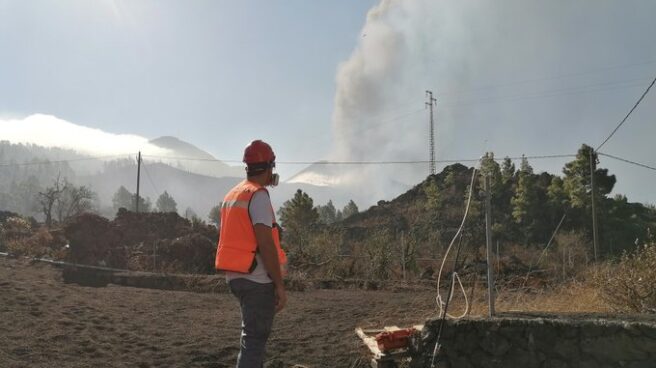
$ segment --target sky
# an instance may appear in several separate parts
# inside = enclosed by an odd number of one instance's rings
[[[256,137],[270,141],[280,157],[314,161],[325,157],[331,149],[331,114],[335,88],[335,74],[338,64],[348,57],[357,41],[367,10],[376,2],[367,0],[305,1],[232,1],[54,0],[14,1],[0,0],[0,117],[23,118],[32,114],[47,114],[72,123],[117,134],[131,134],[149,138],[171,135],[194,144],[221,159],[241,159],[244,146]]]
[[[173,134],[225,160],[239,159],[244,145],[256,136],[271,142],[280,161],[351,160],[426,160],[428,156],[428,113],[424,106],[426,89],[435,92],[436,158],[440,160],[479,158],[486,150],[502,156],[573,154],[584,143],[597,147],[619,123],[656,75],[655,2],[648,0],[549,1],[523,0],[437,1],[433,0],[331,1],[132,1],[110,0],[0,1],[0,119],[24,119],[33,114],[42,114],[104,132],[150,138]],[[656,91],[652,91],[601,151],[655,167]],[[426,164],[359,168],[349,172],[370,184],[373,197],[388,199],[400,193],[384,182],[418,183],[429,172]],[[619,177],[615,192],[627,194],[630,200],[656,204],[656,194],[651,190],[656,172],[602,156],[600,165]],[[565,159],[529,160],[536,171],[561,172]],[[284,178],[303,168],[296,165],[277,165]]]

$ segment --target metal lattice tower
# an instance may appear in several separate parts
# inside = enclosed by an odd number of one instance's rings
[[[424,104],[430,109],[430,121],[429,144],[429,150],[430,154],[429,161],[429,170],[431,175],[436,175],[435,150],[434,127],[433,110],[433,106],[436,106],[436,100],[433,96],[432,91],[427,90],[426,92],[427,102]]]

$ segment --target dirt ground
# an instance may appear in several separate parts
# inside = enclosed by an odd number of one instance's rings
[[[237,303],[230,294],[206,294],[133,288],[111,285],[99,288],[85,287],[62,283],[61,270],[50,265],[0,257],[0,367],[233,367],[237,356],[240,321]],[[434,290],[425,290],[408,292],[349,290],[311,290],[289,293],[288,307],[276,317],[273,334],[268,345],[267,366],[288,367],[296,364],[311,367],[368,367],[367,351],[353,331],[357,327],[377,328],[390,325],[407,326],[420,323],[434,315]]]

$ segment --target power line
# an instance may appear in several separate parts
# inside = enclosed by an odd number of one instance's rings
[[[147,169],[144,161],[142,161],[142,165],[147,176],[152,186],[155,191],[155,195],[157,195],[159,193],[160,193],[156,186],[155,185]]]
[[[578,94],[610,91],[619,89],[641,87],[643,82],[649,79],[642,77],[621,81],[605,82],[562,88],[548,90],[531,94],[516,94],[494,97],[477,97],[461,99],[443,100],[444,102],[441,106],[448,109],[456,107],[460,107],[499,102],[514,102],[523,100],[556,97]],[[365,125],[358,129],[351,130],[350,134],[358,134],[382,127],[425,110],[426,109],[420,109],[407,112],[403,114],[379,121],[375,124]],[[359,122],[376,122],[377,118],[366,118]],[[379,115],[380,118],[385,115]]]
[[[84,158],[70,159],[65,160],[45,161],[39,161],[19,163],[0,163],[0,167],[13,166],[25,166],[38,165],[53,164],[75,162],[82,161],[97,160],[101,160],[114,158],[121,157],[127,157],[124,155],[115,155],[111,156],[91,157]]]
[[[322,161],[276,161],[277,164],[302,165],[355,165],[398,164],[426,164],[430,162],[429,160],[403,160],[381,161],[368,161],[364,160],[360,161],[332,161],[324,160]],[[178,160],[201,161],[210,161],[236,163],[241,163],[241,160],[225,160],[182,157],[173,157],[149,155],[142,155],[145,157]],[[557,154],[553,155],[516,156],[512,157],[506,157],[512,160],[521,160],[522,158],[531,159],[544,159],[567,158],[576,157],[576,154]],[[435,160],[436,163],[478,162],[481,158],[469,158],[465,159],[451,159]],[[502,161],[507,158],[496,158],[495,156],[494,161]]]
[[[633,161],[608,154],[600,152],[597,152],[597,154],[611,158],[631,164],[645,168],[656,171],[656,167],[654,167],[644,164]]]
[[[557,97],[577,94],[609,91],[626,88],[633,88],[643,86],[642,82],[649,79],[644,77],[626,80],[603,82],[547,90],[530,94],[513,94],[495,97],[475,96],[476,92],[503,86],[510,85],[527,83],[542,80],[537,79],[514,82],[506,84],[488,86],[474,89],[467,91],[460,91],[459,95],[474,95],[470,98],[458,99],[443,99],[445,102],[442,106],[449,109],[455,107],[459,107],[500,102],[512,102],[530,99],[535,99]],[[363,119],[357,119],[361,123],[377,123],[375,124],[364,124],[359,128],[350,130],[350,134],[359,134],[382,127],[425,110],[424,109],[414,110],[389,118],[383,118],[389,113],[393,111],[402,111],[402,109],[398,109],[388,110],[373,117],[367,117]],[[589,74],[595,72],[585,73],[567,74],[543,79],[559,79],[577,75]],[[630,65],[631,66],[654,64],[656,61],[649,62]],[[617,66],[601,69],[602,70],[620,68],[626,66]],[[445,93],[444,95],[452,95],[455,93]],[[409,106],[407,103],[399,106]]]
[[[646,95],[647,95],[651,88],[656,82],[656,78],[654,78],[654,79],[642,95],[638,100],[633,107],[617,126],[611,133],[594,151],[598,151],[617,131],[627,120],[628,118],[641,102]]]
[[[425,111],[425,109],[420,109],[414,110],[403,114],[379,121],[374,125],[367,126],[363,126],[358,129],[352,130],[349,132],[352,134],[360,134],[371,130],[380,128],[394,122],[396,122],[412,115]],[[369,120],[365,120],[369,122],[373,122],[376,120]]]
[[[468,89],[443,92],[436,94],[439,96],[466,94],[470,94],[473,92],[495,89],[499,88],[544,81],[563,79],[569,79],[580,76],[594,74],[609,70],[627,68],[631,68],[639,66],[643,66],[656,64],[656,60],[651,60],[649,61],[632,64],[619,65],[607,67],[581,72],[569,73],[537,78],[528,79],[496,84],[486,85],[467,90]]]
[[[649,60],[643,62],[637,63],[609,66],[584,71],[560,74],[535,78],[511,81],[503,83],[499,83],[476,86],[473,86],[473,88],[457,90],[447,90],[441,91],[435,94],[437,98],[446,101],[446,96],[477,94],[484,91],[538,82],[565,79],[571,79],[576,77],[601,73],[609,70],[620,69],[626,69],[656,64],[656,60]],[[408,106],[415,105],[413,98],[399,102],[397,101],[399,106]],[[595,85],[589,85],[581,87],[589,87]],[[609,82],[613,83],[617,82]]]
[[[381,121],[386,121],[390,119],[394,119],[405,116],[405,114],[410,114],[414,113],[418,111],[423,111],[423,109],[418,110],[416,109],[417,103],[415,102],[411,105],[406,104],[404,105],[399,105],[395,108],[387,110],[382,110],[375,114],[371,115],[367,115],[358,121],[370,122]]]
[[[298,165],[375,165],[379,164],[384,165],[407,164],[426,164],[430,162],[429,160],[399,160],[377,161],[360,160],[348,161],[336,161],[323,160],[319,161],[277,161],[277,164]],[[35,165],[42,165],[90,160],[106,159],[120,157],[127,157],[124,155],[114,155],[116,156],[93,157],[87,158],[63,160],[21,163],[1,163],[0,167]],[[225,160],[213,158],[202,158],[169,156],[146,155],[141,156],[146,157],[168,160],[198,161],[211,162],[236,163],[242,163],[242,160]],[[576,157],[576,154],[556,154],[552,155],[514,156],[507,156],[502,158],[496,157],[493,160],[501,162],[507,158],[511,160],[521,160],[523,157],[527,159],[546,159],[567,158]],[[434,160],[438,163],[478,162],[481,158],[465,158],[461,159],[450,159]],[[156,190],[156,185],[152,185]]]
[[[454,107],[467,106],[485,103],[504,102],[512,102],[529,99],[534,99],[556,97],[586,93],[610,91],[625,88],[629,88],[642,86],[642,81],[648,80],[645,78],[632,79],[632,80],[613,82],[608,82],[579,86],[556,89],[548,90],[532,94],[509,95],[496,97],[486,97],[475,99],[444,100],[445,102],[443,106],[448,107]],[[590,88],[592,87],[599,87],[597,88]]]

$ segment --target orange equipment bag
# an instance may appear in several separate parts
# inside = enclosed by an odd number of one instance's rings
[[[408,347],[410,344],[410,338],[418,331],[414,328],[407,328],[391,331],[385,331],[380,333],[375,336],[376,341],[381,352],[385,352],[390,350]]]

